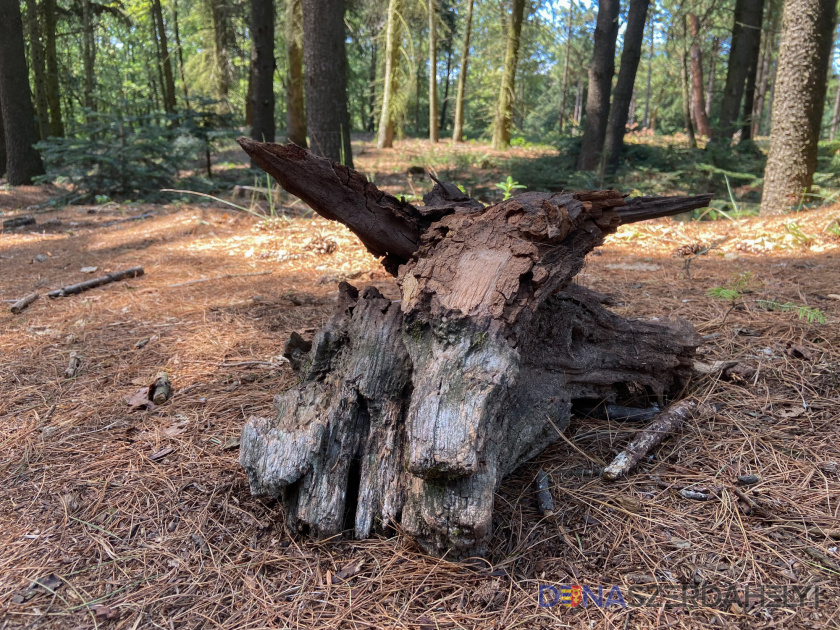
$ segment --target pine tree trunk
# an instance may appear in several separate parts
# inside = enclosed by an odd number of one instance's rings
[[[712,142],[728,147],[733,135],[738,128],[738,118],[741,111],[741,104],[749,74],[752,70],[760,42],[761,29],[764,0],[736,0],[732,40],[727,69],[727,75],[718,128],[719,132],[714,135]]]
[[[692,100],[694,119],[696,121],[698,134],[707,138],[711,138],[711,126],[705,108],[705,101],[703,91],[703,76],[702,53],[698,39],[700,28],[699,20],[695,14],[689,14],[692,40],[690,51],[691,57],[693,99]]]
[[[164,79],[163,84],[163,94],[165,111],[170,114],[174,113],[176,108],[176,93],[171,59],[168,48],[168,43],[160,0],[151,0],[154,28],[158,42],[159,60],[159,65],[162,69]]]
[[[335,314],[311,342],[294,333],[283,353],[299,376],[298,384],[275,398],[276,417],[249,417],[240,439],[240,461],[249,477],[252,493],[283,498],[285,523],[290,527],[324,539],[350,528],[359,539],[397,524],[427,551],[454,559],[483,553],[491,535],[494,495],[503,477],[547,447],[569,423],[573,409],[607,401],[644,406],[678,392],[689,376],[698,336],[690,325],[680,320],[646,321],[623,319],[603,307],[606,297],[572,283],[587,254],[621,224],[703,207],[711,196],[628,200],[615,190],[580,193],[526,193],[487,208],[462,194],[454,185],[439,182],[418,208],[380,191],[359,173],[317,158],[294,146],[262,145],[240,138],[241,146],[286,189],[325,217],[345,223],[397,278],[403,299],[393,303],[371,286],[362,292],[342,282]]]
[[[45,56],[36,0],[26,0],[27,12],[27,27],[29,39],[32,74],[34,79],[34,93],[35,109],[37,117],[37,129],[40,140],[46,140],[50,133],[48,106],[46,93],[45,76],[46,72],[45,63]]]
[[[97,105],[94,97],[95,83],[95,57],[96,51],[93,18],[90,5],[90,0],[81,0],[82,10],[83,61],[85,78],[83,94],[83,101],[84,107],[91,111],[96,111]]]
[[[182,85],[184,100],[184,105],[186,110],[190,109],[189,93],[186,79],[184,66],[183,51],[180,38],[179,22],[178,17],[178,0],[172,0],[173,24],[175,40],[178,53],[178,60],[179,74]]]
[[[6,167],[7,165],[6,152],[5,135],[2,112],[2,101],[0,101],[0,178],[4,177],[6,173]]]
[[[40,156],[33,146],[38,139],[35,124],[35,113],[30,94],[29,76],[26,61],[22,19],[18,0],[0,0],[0,106],[5,139],[5,169],[8,183],[12,185],[30,184],[35,176],[43,174],[44,170]]]
[[[347,97],[347,57],[345,45],[346,35],[344,22],[345,0],[303,0],[303,24],[307,122],[311,147],[315,153],[351,167],[353,163],[350,139],[350,121]]]
[[[62,115],[56,44],[56,0],[43,0],[44,34],[44,43],[46,63],[46,72],[45,83],[47,98],[50,114],[50,135],[54,137],[63,137],[65,133]]]
[[[465,92],[468,73],[468,67],[472,21],[474,0],[467,0],[467,10],[465,22],[464,39],[462,50],[461,61],[456,94],[456,100],[452,139],[455,142],[463,142],[464,111],[465,109]]]
[[[285,39],[287,62],[286,95],[287,99],[287,140],[303,147],[307,147],[307,124],[304,95],[304,84],[303,61],[304,56],[302,0],[286,0],[285,29]]]
[[[610,94],[614,69],[616,41],[618,30],[619,0],[602,0],[598,5],[598,13],[593,44],[593,56],[589,71],[588,94],[586,104],[586,118],[581,151],[578,164],[578,170],[594,171],[599,168],[606,134],[610,105]]]
[[[399,32],[398,0],[389,0],[387,15],[386,30],[385,73],[383,84],[382,106],[379,123],[377,144],[378,148],[392,148],[394,136],[393,103],[392,103],[395,79],[399,61],[399,45],[397,40]]]
[[[447,62],[444,86],[444,92],[441,104],[441,109],[439,127],[441,130],[445,130],[447,109],[449,98],[450,79],[451,71],[452,51],[452,47],[450,46],[447,52]]]
[[[755,97],[757,89],[758,74],[758,70],[761,63],[761,49],[760,45],[761,35],[761,31],[758,36],[758,42],[754,48],[754,54],[749,61],[749,69],[746,82],[744,94],[744,100],[741,118],[742,122],[740,143],[745,143],[751,141],[752,135],[753,112],[755,105]]]
[[[375,128],[376,94],[376,77],[378,49],[376,42],[373,42],[371,46],[371,60],[369,68],[368,81],[368,113],[366,129],[369,132],[373,132]]]
[[[711,106],[714,93],[716,77],[716,65],[719,45],[717,37],[714,37],[712,43],[712,50],[708,75],[708,81],[706,89],[705,102],[705,112],[708,119],[711,115]]]
[[[435,4],[435,0],[428,0],[429,34],[429,63],[430,67],[429,88],[429,138],[431,143],[437,143],[439,138],[438,121],[437,84],[437,37],[436,24],[437,18]]]
[[[571,42],[574,8],[574,4],[570,2],[569,9],[569,14],[567,30],[567,34],[564,57],[563,71],[561,85],[561,100],[559,120],[559,125],[560,131],[562,134],[566,115],[566,105],[568,86],[568,81],[569,59],[571,48]]]
[[[251,32],[255,57],[253,65],[253,124],[250,136],[257,141],[274,142],[276,129],[275,120],[274,76],[276,66],[274,51],[274,31],[275,13],[274,0],[251,0]]]
[[[684,49],[681,54],[681,75],[682,103],[684,122],[685,127],[688,138],[688,144],[689,148],[697,148],[697,144],[691,116],[691,94],[689,86],[689,62],[688,58],[690,53]],[[687,39],[687,30],[684,22],[684,40]]]
[[[839,80],[835,96],[834,103],[831,127],[830,130],[830,140],[834,140],[840,127],[840,80]]]
[[[631,104],[633,97],[635,81],[643,43],[649,0],[630,0],[619,72],[613,95],[604,147],[605,167],[606,172],[614,173],[618,169]]]
[[[752,136],[758,136],[769,85],[773,52],[776,47],[776,33],[775,29],[776,21],[776,3],[771,1],[768,13],[767,27],[763,34],[763,52],[756,87],[756,96],[752,116]]]
[[[583,100],[584,87],[583,86],[583,79],[579,77],[577,82],[575,98],[574,121],[577,126],[580,125],[582,116]]]
[[[647,73],[646,93],[645,98],[645,104],[643,122],[643,128],[648,130],[650,122],[649,109],[651,96],[652,62],[654,54],[655,24],[651,16],[650,25],[651,29],[650,46]]]
[[[773,108],[769,152],[765,169],[761,215],[783,214],[798,203],[803,194],[810,191],[817,162],[817,151],[827,86],[826,78],[831,56],[833,33],[836,17],[836,0],[786,0],[783,11],[781,42],[777,67],[775,104]]]
[[[515,90],[515,80],[522,24],[524,18],[525,0],[513,0],[510,23],[507,32],[505,60],[494,122],[492,143],[493,149],[504,149],[510,146],[511,125]]]
[[[217,110],[221,113],[229,111],[228,96],[231,85],[231,64],[229,56],[230,42],[229,8],[227,4],[228,0],[208,0],[210,7],[210,13],[214,37],[213,42],[213,71],[214,97],[218,101]]]

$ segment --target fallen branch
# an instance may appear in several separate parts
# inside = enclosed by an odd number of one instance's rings
[[[78,293],[107,284],[128,278],[132,278],[143,275],[144,271],[142,267],[138,266],[123,271],[117,272],[109,273],[104,276],[76,284],[67,286],[47,293],[50,298],[56,298]]]
[[[613,481],[626,474],[631,470],[658,444],[681,427],[685,420],[696,414],[700,406],[694,401],[684,400],[663,411],[654,422],[626,447],[601,474],[604,480]]]
[[[553,499],[550,490],[550,479],[544,470],[540,469],[538,472],[534,482],[538,511],[543,516],[553,516],[555,509]]]
[[[25,215],[11,218],[3,220],[3,229],[12,229],[28,225],[32,225],[36,223],[35,218],[30,215]]]
[[[13,314],[18,314],[24,310],[36,300],[40,297],[37,292],[28,295],[15,302],[12,305],[10,309]]]
[[[243,277],[251,277],[256,276],[269,275],[274,272],[270,269],[269,271],[245,273],[239,274],[228,274],[219,276],[202,278],[187,281],[170,285],[166,288],[173,288],[192,285],[205,282]]]

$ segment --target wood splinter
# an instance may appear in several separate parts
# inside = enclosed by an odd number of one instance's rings
[[[132,278],[144,275],[143,267],[137,266],[122,271],[109,273],[104,276],[85,281],[77,284],[67,286],[51,291],[47,295],[52,298],[64,297],[68,295],[81,293],[81,292],[107,284],[128,278]]]
[[[614,481],[620,477],[627,474],[656,446],[679,429],[688,418],[700,414],[704,415],[708,412],[705,406],[698,405],[696,401],[688,400],[683,400],[664,410],[653,423],[633,440],[603,471],[602,478],[608,481]]]

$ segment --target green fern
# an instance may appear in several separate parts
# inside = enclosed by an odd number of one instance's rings
[[[826,322],[826,316],[824,312],[818,309],[802,305],[798,305],[790,302],[782,303],[769,300],[758,300],[757,305],[761,308],[770,311],[792,312],[796,314],[799,319],[805,320],[810,324],[816,323],[823,324]]]

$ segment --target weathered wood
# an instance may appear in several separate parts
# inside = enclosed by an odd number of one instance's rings
[[[137,266],[122,271],[109,273],[104,276],[60,288],[46,293],[51,298],[64,297],[68,295],[81,293],[81,292],[107,284],[125,279],[144,275],[143,267]]]
[[[24,310],[41,296],[36,292],[28,295],[13,303],[10,309],[13,314],[18,314]]]
[[[707,203],[708,197],[627,200],[617,191],[570,193],[526,193],[487,208],[440,181],[418,209],[381,192],[357,173],[311,155],[299,148],[239,141],[288,191],[301,195],[316,211],[349,226],[397,277],[403,299],[392,303],[371,286],[362,292],[342,282],[336,312],[310,343],[294,334],[283,353],[300,377],[299,384],[275,398],[276,417],[249,419],[241,436],[240,461],[249,476],[252,493],[283,497],[288,524],[322,538],[351,528],[358,538],[397,524],[431,553],[450,551],[452,557],[483,553],[491,532],[494,495],[504,476],[554,442],[569,423],[573,406],[592,408],[600,403],[646,408],[680,390],[692,372],[693,353],[700,340],[692,327],[682,320],[630,321],[603,308],[604,296],[571,283],[583,264],[584,256],[622,223],[680,212]]]

